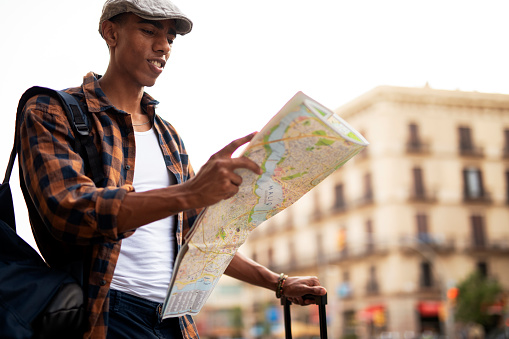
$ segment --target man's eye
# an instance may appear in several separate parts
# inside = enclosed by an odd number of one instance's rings
[[[147,34],[152,35],[154,34],[154,32],[150,30],[142,29],[143,32]]]
[[[171,46],[173,43],[173,39],[167,39],[168,42]]]

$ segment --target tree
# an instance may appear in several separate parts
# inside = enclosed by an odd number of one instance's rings
[[[482,325],[486,328],[492,326],[494,319],[488,312],[488,307],[496,302],[503,290],[501,286],[497,280],[485,277],[476,271],[470,275],[458,285],[458,294],[456,299],[455,316],[457,321],[462,322],[466,324],[471,323],[476,323]]]

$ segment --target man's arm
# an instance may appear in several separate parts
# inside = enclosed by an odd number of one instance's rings
[[[129,192],[123,200],[117,217],[119,233],[132,230],[149,223],[176,214],[181,211],[200,208],[212,205],[222,200],[230,198],[238,192],[242,179],[234,170],[240,168],[245,168],[261,175],[261,168],[251,160],[245,157],[232,158],[232,154],[241,146],[247,143],[254,137],[255,133],[235,140],[211,157],[194,177],[184,183],[146,192]]]
[[[276,273],[248,258],[238,251],[225,272],[228,275],[239,280],[275,291],[277,287],[279,278],[279,274]],[[284,285],[283,295],[289,298],[290,301],[302,305],[307,305],[315,302],[311,300],[303,300],[302,296],[306,294],[323,295],[327,293],[326,289],[320,285],[318,278],[314,277],[288,277]]]

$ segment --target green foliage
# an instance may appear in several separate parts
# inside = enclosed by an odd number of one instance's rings
[[[232,326],[235,331],[235,335],[239,338],[242,334],[242,330],[244,326],[243,322],[243,318],[242,309],[239,307],[235,307],[231,310]]]
[[[497,280],[483,277],[480,273],[476,271],[470,275],[458,285],[459,292],[456,302],[455,316],[457,321],[465,323],[476,323],[485,326],[490,325],[491,318],[487,311],[488,306],[494,303],[502,291],[502,287]]]

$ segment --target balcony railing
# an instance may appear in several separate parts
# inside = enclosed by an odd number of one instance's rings
[[[482,147],[470,146],[472,147],[460,147],[459,149],[459,153],[461,156],[474,157],[483,157],[484,155],[484,151]]]
[[[429,192],[425,190],[421,191],[411,190],[409,194],[409,201],[414,202],[426,202],[430,203],[438,201],[437,200],[437,196],[436,192]]]
[[[363,196],[353,201],[352,200],[351,206],[354,207],[361,207],[369,205],[373,203],[374,201],[373,193],[372,192],[368,192],[370,193],[367,193]]]
[[[503,148],[503,154],[502,152],[503,158],[508,159],[509,159],[509,146],[507,146]]]
[[[466,193],[463,194],[463,202],[466,203],[478,203],[487,204],[492,203],[491,193],[485,191],[481,194],[477,195],[470,195]]]
[[[366,294],[371,295],[378,294],[379,292],[379,285],[377,281],[375,280],[371,280],[367,282],[366,287]]]
[[[346,202],[343,201],[343,202],[336,204],[331,208],[331,212],[335,214],[342,213],[347,211],[347,206]]]
[[[435,252],[450,252],[455,250],[455,243],[454,239],[448,239],[444,236],[440,234],[426,233],[421,233],[416,235],[404,235],[400,237],[399,242],[399,246],[404,250],[417,251],[426,250],[424,249],[432,250]]]
[[[407,153],[418,154],[425,154],[429,153],[430,149],[430,147],[429,143],[420,141],[408,141],[406,145],[406,149]]]
[[[469,237],[465,242],[465,250],[470,253],[481,252],[489,252],[494,254],[499,253],[505,254],[509,253],[509,239],[495,239],[491,240],[481,239],[473,239]]]
[[[382,242],[370,242],[372,243],[361,244],[357,246],[349,246],[340,251],[335,252],[326,254],[326,259],[328,263],[343,262],[341,261],[351,260],[364,259],[371,256],[381,256],[387,254],[389,251],[389,244]]]

